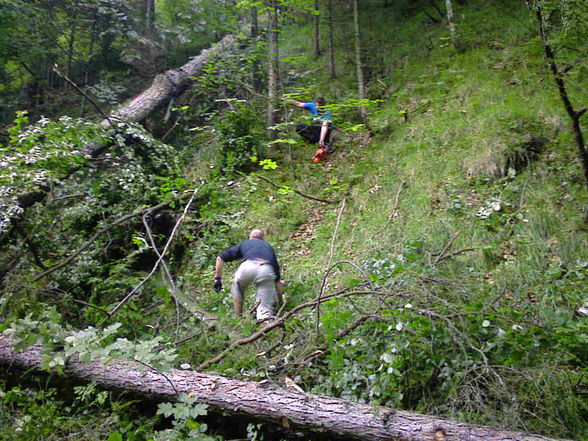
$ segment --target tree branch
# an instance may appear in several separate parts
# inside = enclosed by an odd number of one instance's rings
[[[451,238],[445,246],[444,248],[438,256],[432,266],[436,266],[443,258],[445,254],[452,245],[455,240],[461,233],[462,232],[458,232]]]
[[[111,123],[109,116],[103,112],[99,105],[84,91],[79,87],[63,72],[61,70],[57,64],[54,64],[53,71],[61,77],[86,99],[91,103],[102,117],[108,120],[109,124]]]
[[[373,291],[366,291],[348,292],[344,291],[328,296],[322,298],[320,301],[312,300],[301,304],[291,310],[285,315],[278,318],[250,336],[234,341],[222,352],[213,358],[200,364],[196,369],[200,371],[205,369],[213,364],[217,363],[223,359],[234,349],[239,346],[242,346],[253,342],[263,337],[272,330],[281,326],[293,316],[303,309],[314,307],[321,303],[337,298],[344,298],[356,295],[379,295],[381,294]]]
[[[372,236],[372,238],[380,234],[388,227],[390,223],[398,217],[398,213],[397,210],[399,202],[399,198],[402,190],[403,188],[406,184],[406,182],[402,181],[399,186],[398,190],[396,194],[395,201],[392,207],[392,209],[388,217],[388,219],[385,225]]]
[[[293,191],[293,192],[303,197],[320,202],[330,204],[338,202],[339,201],[328,200],[319,198],[305,194],[298,190],[291,188],[289,189]],[[255,177],[257,177],[269,183],[275,187],[280,189],[285,187],[275,183],[268,178],[262,175],[256,174],[255,173]]]
[[[161,263],[164,274],[164,280],[167,279],[171,291],[171,295],[174,300],[176,311],[176,326],[175,339],[177,340],[179,336],[180,318],[179,306],[179,302],[177,296],[177,288],[167,265],[164,259],[162,259]],[[158,258],[162,257],[157,247],[147,220],[149,214],[145,213],[142,218],[143,223],[144,225],[153,250]]]
[[[146,212],[154,212],[170,204],[174,199],[172,200],[163,202],[153,207],[145,209],[126,215],[107,225],[97,232],[76,251],[68,258],[50,268],[46,271],[33,278],[33,283],[43,278],[68,264],[91,245],[96,239],[109,230],[133,218],[141,215]]]
[[[136,292],[152,277],[168,250],[173,240],[175,234],[181,222],[187,213],[197,193],[203,184],[199,185],[201,186],[194,190],[192,195],[189,201],[185,207],[183,213],[180,218],[176,223],[165,246],[153,268],[144,280],[140,283],[128,294],[110,311],[109,316],[112,317]]]

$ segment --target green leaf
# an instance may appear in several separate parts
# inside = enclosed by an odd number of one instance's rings
[[[259,164],[266,170],[272,169],[276,169],[278,167],[277,163],[270,159],[266,159],[259,162]]]
[[[122,435],[118,432],[113,432],[108,436],[107,441],[123,441],[123,439]]]

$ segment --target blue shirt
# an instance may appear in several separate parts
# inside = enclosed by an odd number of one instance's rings
[[[329,121],[330,123],[331,118],[331,114],[326,110],[319,110],[315,102],[307,102],[303,104],[304,108],[310,111],[315,118],[321,121]]]
[[[219,256],[223,261],[228,262],[239,259],[245,260],[252,259],[262,259],[268,261],[274,269],[276,276],[276,280],[280,280],[280,270],[276,255],[273,247],[263,240],[259,239],[249,239],[223,251]]]

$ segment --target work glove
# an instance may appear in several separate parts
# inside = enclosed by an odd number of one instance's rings
[[[223,287],[222,281],[221,277],[215,277],[213,285],[213,287],[216,292],[220,292]]]

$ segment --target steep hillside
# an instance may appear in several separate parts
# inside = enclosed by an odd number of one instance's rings
[[[268,380],[316,393],[556,437],[588,439],[588,318],[578,311],[587,301],[588,232],[584,218],[588,195],[568,119],[543,56],[535,21],[522,1],[457,1],[458,51],[451,43],[444,18],[431,3],[372,1],[361,4],[362,41],[369,88],[369,118],[363,122],[358,115],[350,4],[335,11],[337,78],[329,78],[325,55],[313,58],[307,17],[291,16],[280,37],[281,91],[285,97],[306,100],[323,94],[335,115],[334,153],[323,163],[310,163],[316,147],[302,143],[292,127],[304,113],[284,103],[278,143],[266,143],[264,120],[265,98],[257,93],[233,97],[227,87],[253,58],[228,56],[209,70],[225,94],[198,107],[200,97],[214,89],[206,77],[176,106],[176,125],[164,131],[168,146],[151,140],[136,126],[126,133],[134,142],[116,146],[113,155],[80,173],[82,160],[71,159],[67,187],[61,189],[51,180],[52,199],[23,215],[22,230],[4,241],[0,311],[4,328],[33,329],[46,336],[57,328],[41,325],[45,320],[77,328],[121,323],[119,333],[132,340],[151,339],[152,347],[175,346],[179,355],[174,364],[247,380]],[[244,318],[235,317],[228,288],[235,265],[227,265],[224,291],[212,290],[214,261],[222,250],[246,238],[251,228],[263,228],[282,265],[287,292],[279,316],[305,302],[335,294],[346,296],[301,310],[280,327],[245,345],[229,345],[261,328],[255,321],[253,292],[246,297]],[[150,439],[158,420],[144,415],[134,423],[132,409],[121,423],[117,399],[106,412],[95,390],[82,390],[78,399],[104,411],[95,433],[107,433],[112,422],[128,439]],[[173,231],[168,264],[174,280],[160,271],[112,317],[104,314],[143,281],[157,260],[150,247],[163,248]],[[582,69],[569,71],[568,91],[579,107],[588,100]],[[73,263],[43,278],[38,275],[88,243],[95,231],[106,232]],[[103,133],[86,128],[75,140],[102,137]],[[130,213],[138,214],[129,228],[115,220]],[[5,397],[25,403],[25,398],[3,386]],[[68,398],[50,411],[67,416]],[[250,426],[247,439],[255,439],[260,426]],[[164,201],[168,203],[160,212],[144,212]],[[27,412],[39,416],[37,407],[29,403]],[[74,298],[76,306],[54,307]],[[60,126],[48,124],[52,133],[62,133]],[[194,193],[193,206],[184,208]]]
[[[586,436],[585,384],[581,373],[586,367],[586,319],[574,313],[585,301],[588,252],[583,212],[587,197],[568,122],[544,62],[531,17],[523,6],[513,2],[507,16],[503,5],[476,4],[461,8],[460,35],[467,49],[457,53],[448,43],[444,26],[430,21],[426,14],[382,8],[367,14],[366,41],[379,62],[372,66],[372,98],[384,100],[372,109],[368,123],[373,134],[340,130],[336,132],[337,151],[325,164],[311,165],[312,146],[290,147],[277,157],[278,169],[260,172],[274,181],[309,195],[336,200],[334,204],[322,204],[276,188],[257,178],[241,181],[226,205],[239,222],[231,222],[230,237],[238,241],[251,227],[263,226],[278,249],[285,269],[289,307],[315,297],[328,279],[323,295],[343,289],[373,288],[383,300],[329,303],[321,317],[320,337],[333,345],[315,365],[277,368],[296,374],[306,389],[491,424],[499,421],[511,427],[571,437]],[[282,56],[294,65],[288,74],[302,79],[284,89],[310,100],[316,92],[337,103],[355,94],[352,72],[332,82],[325,78],[322,61],[307,57],[309,29],[289,28]],[[285,359],[309,356],[307,345],[315,346],[312,327],[301,331],[299,323],[287,331],[294,333]],[[367,324],[346,339],[335,340],[334,333],[369,312],[384,315],[387,324]],[[236,374],[243,352],[218,367],[222,373]],[[578,102],[586,101],[586,90],[576,81],[572,88]],[[269,364],[284,362],[283,354]],[[305,319],[308,324],[316,319],[310,314]]]

